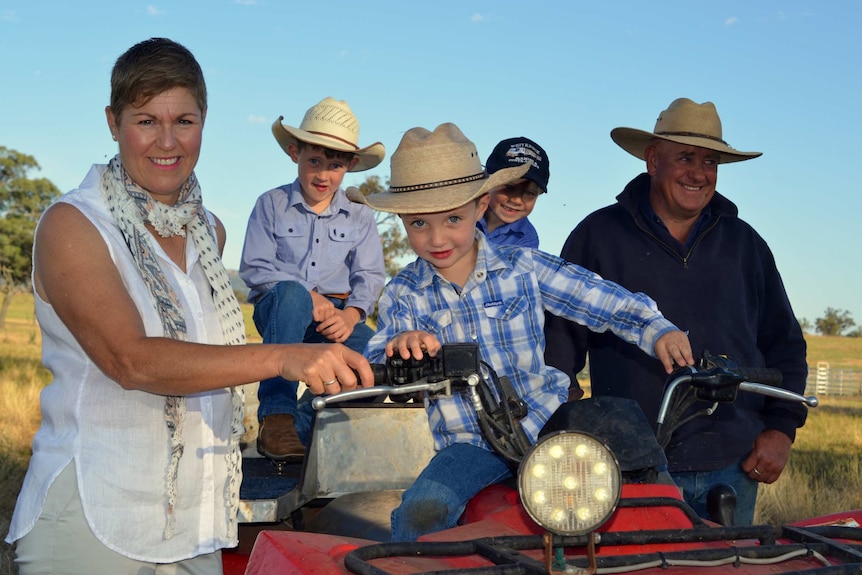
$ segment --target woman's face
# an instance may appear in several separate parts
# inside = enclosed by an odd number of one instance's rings
[[[108,106],[106,112],[108,123],[114,138],[118,143],[122,164],[134,182],[148,192],[155,199],[169,205],[176,203],[180,188],[194,170],[200,153],[205,112],[200,109],[192,93],[187,88],[179,87],[162,92],[140,106],[129,106],[122,111],[118,118]]]

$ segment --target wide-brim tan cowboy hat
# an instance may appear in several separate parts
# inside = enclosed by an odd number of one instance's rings
[[[704,148],[718,152],[720,156],[719,163],[727,163],[748,160],[761,156],[762,152],[746,152],[737,150],[728,145],[723,138],[721,122],[713,102],[698,104],[688,98],[680,98],[673,101],[668,108],[659,115],[653,133],[628,127],[619,127],[612,130],[610,135],[614,142],[631,154],[645,161],[645,149],[657,139]]]
[[[365,147],[359,147],[359,122],[346,102],[327,97],[307,111],[299,128],[284,125],[282,115],[272,125],[272,133],[284,151],[289,154],[288,147],[300,141],[333,150],[354,153],[360,159],[349,172],[359,172],[373,168],[380,164],[385,156],[385,148],[380,141]]]
[[[357,187],[347,188],[347,195],[353,201],[366,204],[376,210],[400,214],[435,213],[456,209],[481,196],[494,188],[523,177],[530,168],[530,164],[523,164],[516,167],[502,169],[489,176],[483,167],[475,146],[454,123],[444,123],[435,128],[433,132],[421,127],[412,128],[405,133],[391,159],[390,188],[385,192],[364,196]]]

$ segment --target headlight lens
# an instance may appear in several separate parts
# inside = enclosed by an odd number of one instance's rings
[[[562,431],[541,438],[524,457],[519,472],[519,489],[522,502],[529,515],[540,525],[549,531],[559,535],[581,535],[596,529],[606,521],[616,508],[619,501],[621,486],[621,474],[619,465],[614,455],[600,440],[586,433]]]

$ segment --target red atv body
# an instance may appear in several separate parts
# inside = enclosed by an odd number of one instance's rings
[[[611,454],[621,479],[613,505],[597,524],[582,532],[562,532],[540,524],[529,497],[517,490],[530,491],[525,481],[489,486],[470,501],[459,526],[425,536],[412,543],[388,543],[389,513],[400,501],[400,493],[409,486],[433,454],[433,446],[423,408],[412,404],[350,404],[318,411],[311,446],[295,487],[284,494],[252,500],[244,496],[240,520],[249,523],[292,521],[292,530],[278,529],[257,531],[253,549],[245,541],[240,549],[223,553],[225,575],[295,574],[300,575],[399,575],[437,573],[448,575],[502,575],[559,573],[722,574],[754,575],[780,573],[830,574],[862,573],[862,509],[783,525],[727,526],[697,518],[674,485],[659,481],[625,482],[625,472],[656,465],[654,446],[666,464],[663,452],[650,431],[638,434],[629,409],[614,409],[615,403],[585,400],[558,411],[563,428],[538,441],[519,465],[523,475],[536,446],[555,436],[570,436],[570,424],[587,420],[587,429],[605,428],[600,442]],[[708,401],[733,401],[737,389],[800,401],[816,407],[816,398],[790,397],[785,390],[750,383],[724,366],[716,371],[678,376],[665,392],[669,398],[682,381],[708,389]],[[259,479],[270,485],[290,477],[288,468],[276,480],[247,474],[242,487]],[[669,437],[673,429],[661,426],[674,415],[661,410],[657,435]],[[641,449],[638,441],[649,435],[649,450]]]

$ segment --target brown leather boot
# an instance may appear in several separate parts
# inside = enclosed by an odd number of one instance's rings
[[[260,424],[257,441],[257,451],[265,457],[275,461],[281,461],[301,459],[305,456],[305,448],[301,442],[295,429],[294,417],[289,414],[273,414],[264,417]]]

